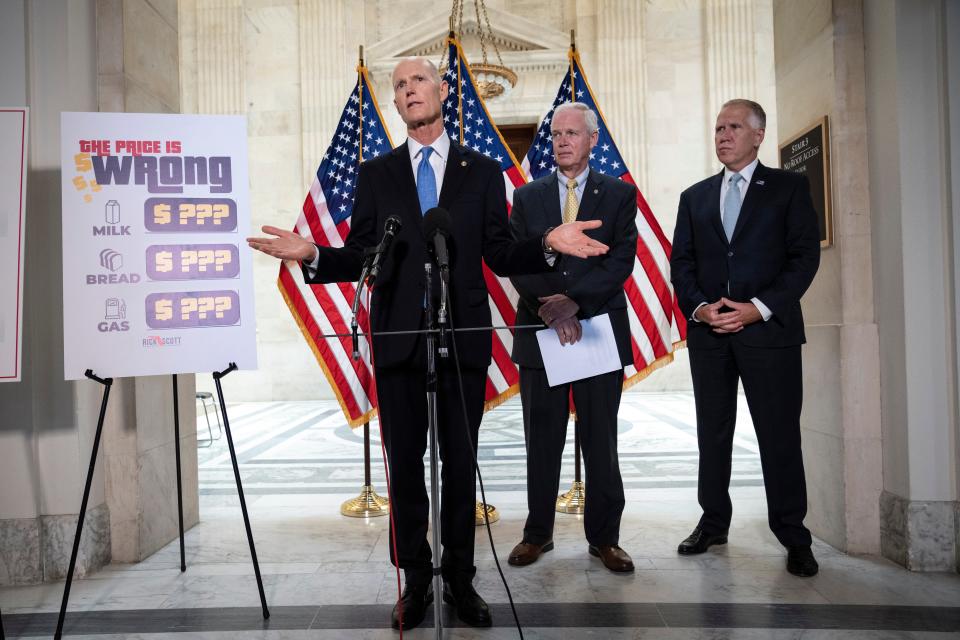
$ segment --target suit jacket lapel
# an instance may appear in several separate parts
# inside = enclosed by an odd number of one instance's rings
[[[386,165],[396,183],[398,192],[401,197],[399,206],[401,217],[405,216],[408,223],[419,225],[421,216],[419,198],[416,189],[416,184],[411,165],[407,143],[393,149]]]
[[[558,180],[558,176],[555,170],[542,185],[540,196],[543,204],[543,208],[546,218],[546,227],[562,225],[562,213],[560,208]]]
[[[721,172],[713,178],[708,193],[708,202],[705,208],[709,222],[724,243],[727,243],[726,233],[723,228],[720,207],[720,191],[724,173],[722,169]]]
[[[588,174],[587,180],[580,204],[577,219],[581,221],[599,218],[601,213],[597,208],[604,194],[603,186],[596,173],[592,169]]]
[[[758,162],[751,179],[750,185],[742,205],[734,231],[731,242],[735,241],[737,237],[760,201],[765,197],[767,169],[762,164]]]
[[[472,163],[470,157],[455,143],[451,141],[449,152],[444,172],[444,176],[438,200],[438,206],[450,210],[451,202],[455,195],[459,193],[461,183],[468,172]]]

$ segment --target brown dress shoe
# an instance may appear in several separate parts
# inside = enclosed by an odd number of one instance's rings
[[[542,554],[554,549],[554,543],[550,541],[542,545],[523,541],[514,547],[509,556],[508,563],[513,566],[527,566],[537,561]]]
[[[617,545],[589,545],[589,553],[595,557],[599,557],[606,568],[614,572],[630,572],[634,571],[634,564],[629,554]]]

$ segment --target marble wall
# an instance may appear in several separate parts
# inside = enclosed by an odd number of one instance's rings
[[[803,301],[808,341],[803,350],[805,402],[802,432],[809,501],[807,524],[814,533],[839,548],[859,553],[879,551],[879,497],[882,486],[878,346],[873,297],[870,195],[868,191],[862,9],[859,0],[813,0],[801,3],[776,0],[773,5],[778,109],[782,142],[827,116],[829,120],[834,246],[822,249],[820,271]]]
[[[63,381],[61,278],[60,119],[61,111],[179,111],[177,0],[14,0],[0,4],[0,104],[30,106],[29,132],[23,378],[22,382],[0,385],[0,584],[22,584],[62,578],[66,574],[104,388],[90,381]],[[77,575],[82,576],[113,560],[138,561],[176,536],[177,529],[170,378],[117,380],[111,393],[77,561]],[[198,520],[194,384],[192,376],[181,376],[180,383],[185,518],[187,527]]]
[[[492,116],[500,124],[538,123],[553,99],[566,66],[570,29],[576,30],[577,46],[594,91],[633,175],[668,236],[672,234],[679,192],[718,169],[711,134],[716,113],[725,99],[747,96],[765,103],[769,116],[767,139],[776,140],[778,127],[773,60],[773,18],[771,0],[511,0],[486,0],[487,13],[505,64],[518,71],[520,81],[509,97],[488,102]],[[253,223],[291,227],[353,83],[359,45],[363,45],[381,108],[395,144],[405,140],[404,128],[393,107],[388,74],[399,57],[417,54],[441,60],[451,3],[426,0],[180,0],[181,101],[184,112],[241,113],[248,115]],[[260,370],[237,373],[226,381],[226,393],[250,399],[300,399],[332,396],[321,372],[276,288],[277,263],[259,254],[254,257]],[[691,388],[685,352],[674,365],[661,369],[636,388],[640,390]],[[481,58],[472,3],[464,13],[464,46],[471,61]],[[767,145],[760,155],[765,163],[776,164],[776,145]],[[212,381],[201,376],[197,387],[212,390]]]
[[[95,383],[63,381],[61,276],[59,259],[61,240],[59,124],[61,111],[96,110],[96,37],[93,2],[19,0],[0,4],[2,54],[0,58],[0,104],[30,106],[27,189],[22,382],[0,384],[0,584],[21,584],[62,577],[69,556],[96,426],[101,390]],[[81,554],[76,568],[80,574],[97,569],[110,558],[109,515],[104,498],[102,464],[93,479]]]

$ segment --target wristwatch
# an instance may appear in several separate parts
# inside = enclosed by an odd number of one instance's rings
[[[557,250],[551,247],[547,242],[547,237],[553,229],[557,227],[548,227],[542,236],[542,248],[544,253],[551,254],[558,254]]]

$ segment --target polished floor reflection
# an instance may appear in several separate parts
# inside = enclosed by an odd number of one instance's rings
[[[632,554],[638,570],[632,575],[614,575],[588,554],[580,519],[558,513],[555,549],[527,568],[507,566],[506,554],[520,538],[525,512],[523,435],[518,401],[514,400],[485,417],[479,457],[490,500],[500,510],[501,520],[493,525],[493,538],[527,638],[783,639],[960,637],[960,575],[910,573],[881,558],[847,556],[818,541],[814,546],[822,571],[814,579],[796,579],[784,570],[784,553],[767,528],[759,461],[746,407],[742,406],[734,455],[734,518],[729,544],[697,557],[678,557],[675,547],[696,521],[696,442],[691,395],[630,393],[625,396],[620,425],[621,465],[628,498],[620,544]],[[248,639],[252,638],[394,638],[400,635],[389,629],[389,610],[397,595],[397,577],[387,560],[387,519],[357,520],[339,516],[339,504],[359,491],[362,481],[361,434],[347,429],[334,402],[236,403],[230,410],[271,617],[263,621],[224,439],[200,451],[201,523],[186,534],[187,572],[179,572],[179,547],[175,541],[138,565],[114,565],[74,584],[66,631],[73,637]],[[51,637],[63,583],[36,586],[0,589],[0,606],[8,637]],[[451,619],[447,638],[519,638],[485,533],[478,529],[478,589],[493,606],[494,629],[464,629]],[[378,439],[374,433],[374,483],[385,494]],[[569,453],[561,486],[568,486],[574,471]],[[409,638],[433,638],[432,628],[404,633]]]

